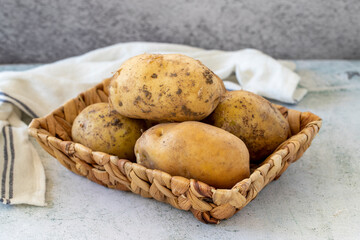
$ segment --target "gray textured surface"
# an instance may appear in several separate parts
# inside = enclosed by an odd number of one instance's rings
[[[178,210],[168,205],[129,193],[108,189],[94,183],[67,170],[51,157],[35,143],[45,166],[47,181],[46,199],[48,203],[48,207],[18,206],[0,205],[0,239],[215,239],[357,239],[360,235],[360,193],[359,189],[360,175],[360,103],[360,61],[297,61],[298,72],[302,78],[302,84],[311,91],[298,105],[290,107],[303,111],[312,111],[323,118],[323,127],[311,146],[301,159],[289,167],[279,180],[273,182],[261,191],[257,198],[230,219],[223,221],[218,226],[201,224],[188,212]],[[9,66],[20,71],[28,66]],[[0,66],[0,71],[10,68],[5,66]]]
[[[315,1],[301,0],[297,1],[277,0],[272,1],[260,0],[251,0],[239,1],[235,0],[219,1],[202,0],[196,1],[138,0],[140,1],[126,0],[122,1],[110,0],[106,1],[94,0],[65,1],[35,0],[22,1],[18,0],[0,0],[0,63],[48,62],[83,53],[93,49],[120,42],[135,41],[153,41],[179,43],[211,49],[235,50],[248,47],[257,48],[276,58],[301,59],[312,58],[318,59],[327,58],[337,58],[360,59],[360,2],[356,0],[323,0]]]

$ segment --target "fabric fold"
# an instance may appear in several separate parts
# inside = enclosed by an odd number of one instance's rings
[[[0,127],[1,131],[0,144],[0,151],[2,152],[0,160],[1,196],[0,201],[6,204],[16,204],[21,203],[39,206],[45,206],[45,175],[43,166],[37,152],[29,141],[27,130],[27,125],[21,121],[21,114],[20,110],[16,108],[14,103],[9,101],[3,100],[0,104]],[[18,103],[13,97],[11,99]]]

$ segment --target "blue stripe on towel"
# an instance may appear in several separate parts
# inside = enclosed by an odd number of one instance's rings
[[[3,126],[2,131],[3,136],[4,140],[4,149],[3,147],[4,155],[4,164],[2,176],[1,187],[1,198],[4,199],[5,199],[5,189],[6,177],[8,161],[7,143],[6,130],[6,126]]]
[[[0,91],[0,95],[7,97],[15,101],[21,105],[31,116],[32,114],[32,117],[37,118],[39,117],[29,108],[29,107],[19,100],[5,93]]]
[[[8,126],[9,132],[9,139],[10,147],[11,159],[10,163],[9,184],[9,199],[8,204],[10,203],[10,199],[12,199],[13,195],[13,185],[14,167],[15,155],[14,144],[13,137],[12,126],[10,125]]]
[[[14,101],[9,100],[5,99],[0,99],[0,103],[9,103],[14,105],[20,109],[21,110],[25,112],[30,115],[32,115],[29,111],[28,113],[27,110],[23,108],[22,107],[22,106],[18,104]],[[0,96],[0,98],[2,97],[4,96]],[[35,116],[31,116],[33,117]]]

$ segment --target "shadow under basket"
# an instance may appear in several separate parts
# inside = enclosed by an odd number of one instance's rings
[[[289,138],[284,142],[269,156],[260,165],[252,166],[250,177],[239,182],[230,189],[217,189],[199,181],[178,176],[172,176],[165,172],[158,170],[149,169],[125,159],[120,159],[116,156],[94,151],[87,147],[78,143],[72,142],[71,133],[71,126],[77,115],[87,106],[95,103],[108,101],[108,92],[109,78],[73,99],[43,118],[33,119],[29,127],[29,134],[37,139],[38,143],[64,166],[76,174],[84,176],[92,181],[110,188],[132,192],[147,198],[153,198],[159,201],[167,203],[179,209],[190,210],[197,219],[206,223],[218,223],[223,219],[229,218],[255,198],[260,191],[269,183],[280,176],[288,167],[292,163],[299,159],[310,145],[313,139],[320,129],[322,121],[319,117],[309,112],[301,112],[281,106],[275,105],[289,122],[290,128]]]

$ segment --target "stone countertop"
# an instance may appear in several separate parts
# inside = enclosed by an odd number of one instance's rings
[[[46,195],[47,207],[38,207],[23,205],[12,206],[0,204],[0,239],[167,239],[355,239],[360,236],[360,160],[360,61],[327,61],[307,60],[296,61],[297,71],[302,78],[301,84],[309,89],[309,93],[299,104],[285,106],[302,111],[310,111],[323,118],[323,126],[310,147],[300,160],[290,166],[280,179],[271,183],[261,191],[257,197],[243,209],[231,218],[223,221],[218,225],[207,225],[196,220],[190,212],[181,211],[168,205],[127,192],[111,190],[96,184],[67,170],[55,159],[42,150],[37,143],[33,141],[44,163],[47,188]],[[9,70],[22,70],[34,67],[34,65],[0,65],[0,71]]]

